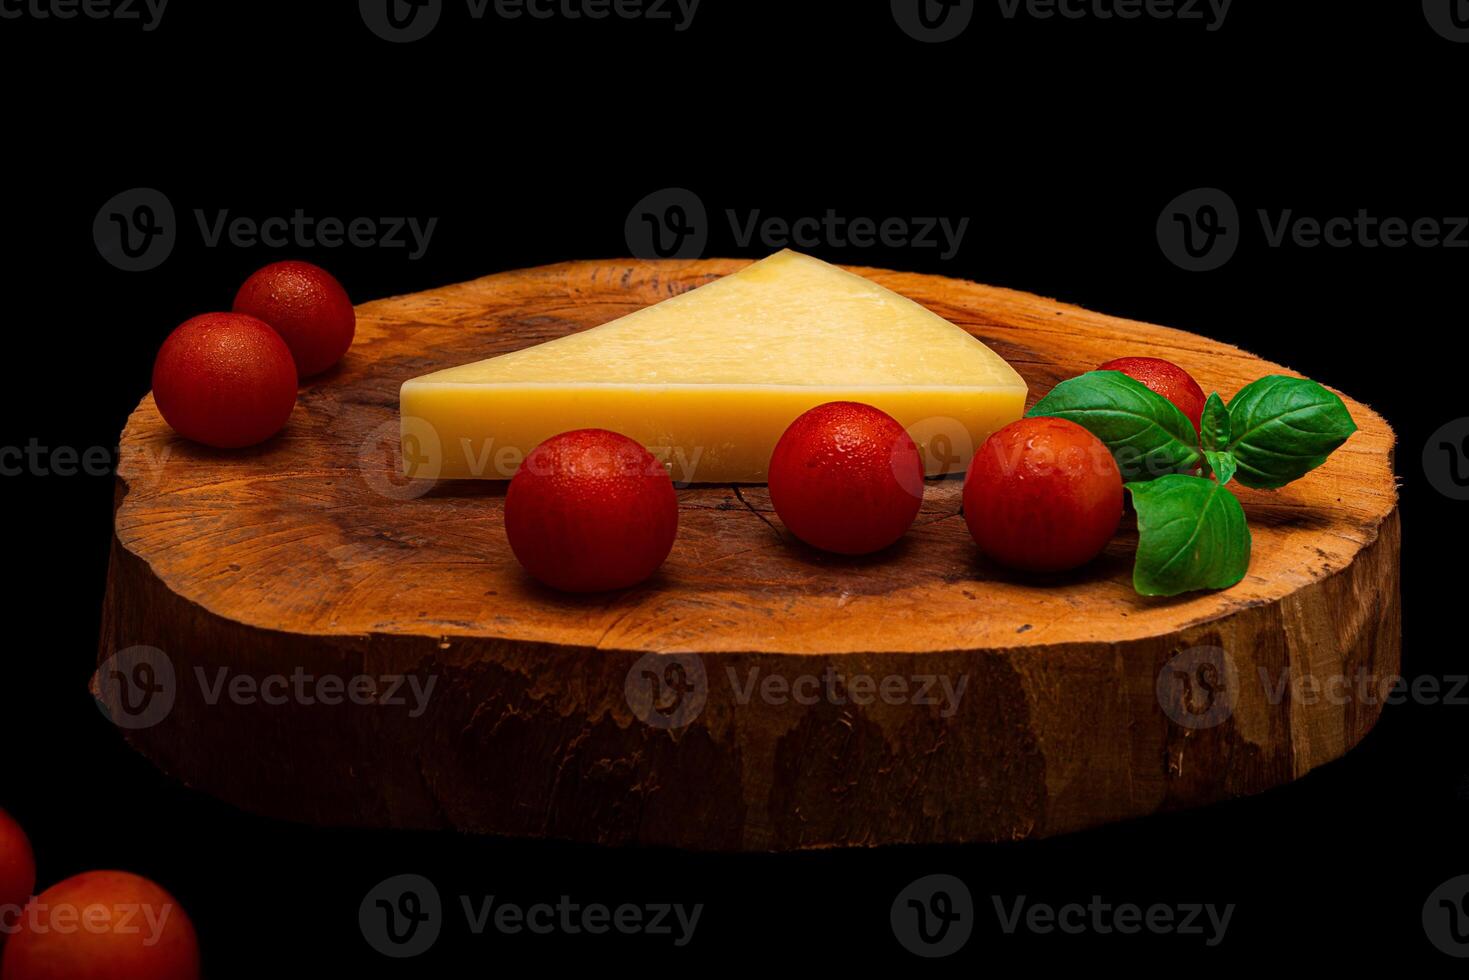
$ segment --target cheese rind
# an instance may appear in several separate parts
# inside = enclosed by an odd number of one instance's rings
[[[1021,416],[1026,396],[1026,384],[1008,364],[968,333],[903,296],[814,258],[786,251],[687,293],[601,326],[523,350],[414,378],[401,388],[405,471],[419,477],[508,479],[531,448],[557,433],[588,426],[610,429],[638,440],[669,465],[674,480],[686,483],[764,482],[769,455],[790,421],[814,406],[836,400],[860,401],[880,408],[908,428],[920,446],[929,475],[962,471],[989,432]]]

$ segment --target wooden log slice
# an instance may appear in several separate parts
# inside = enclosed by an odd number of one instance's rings
[[[411,828],[724,850],[774,850],[916,842],[995,841],[1046,835],[1267,790],[1344,754],[1375,724],[1381,704],[1359,686],[1395,675],[1400,656],[1399,537],[1391,428],[1368,406],[1345,399],[1361,430],[1322,467],[1277,493],[1238,489],[1255,535],[1251,572],[1236,588],[1169,599],[1141,598],[1129,584],[1136,532],[1131,518],[1101,559],[1075,574],[1039,579],[1005,571],[978,557],[961,516],[958,481],[932,481],[917,526],[892,551],[859,561],[814,553],[785,534],[763,487],[700,486],[680,491],[681,533],[666,567],[642,588],[602,597],[572,598],[537,587],[512,559],[502,525],[505,483],[408,483],[399,477],[397,388],[406,378],[587,329],[739,269],[742,260],[577,262],[515,272],[360,306],[357,342],[340,368],[306,386],[287,431],[256,450],[220,453],[175,438],[147,396],[125,426],[96,692],[138,750],[189,785],[252,811],[315,824]],[[1226,399],[1251,379],[1288,370],[1221,343],[1016,292],[933,276],[855,269],[968,329],[1018,368],[1036,400],[1059,381],[1123,353],[1175,360]]]

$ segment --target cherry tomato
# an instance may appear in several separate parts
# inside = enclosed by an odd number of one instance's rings
[[[234,301],[233,311],[253,316],[267,323],[283,337],[292,352],[301,379],[321,373],[336,364],[350,347],[355,333],[355,311],[345,290],[337,280],[322,268],[304,261],[282,261],[265,266],[250,276],[240,288]]]
[[[896,420],[872,406],[850,402],[835,402],[817,406],[796,419],[781,437],[771,457],[768,478],[771,501],[782,522],[798,539],[820,549],[847,555],[868,554],[890,546],[906,533],[920,510],[923,494],[923,466],[916,444]]]
[[[262,321],[247,315],[214,313],[197,316],[181,324],[165,341],[155,360],[152,383],[155,401],[165,420],[183,437],[218,448],[238,448],[261,443],[283,429],[295,404],[297,392],[296,369],[284,340]]]
[[[1207,397],[1202,389],[1188,372],[1169,361],[1153,357],[1123,357],[1100,365],[1096,370],[1114,370],[1125,374],[1172,402],[1193,424],[1196,430],[1200,430],[1202,413]]]
[[[27,836],[17,822],[4,811],[0,809],[0,946],[4,945],[6,938],[19,919],[20,912],[32,896],[36,881],[36,870],[33,852]]]
[[[196,931],[186,913],[169,893],[144,877],[117,871],[97,871],[74,876],[46,890],[25,908],[18,931],[5,946],[0,968],[0,980],[196,980],[201,975]]]
[[[1024,418],[993,433],[972,460],[963,492],[964,514],[970,532],[984,554],[1002,564],[1022,570],[1047,572],[1073,569],[1094,559],[1114,536],[1123,510],[1123,486],[1119,469],[1104,443],[1078,424],[1058,418]]]
[[[510,483],[505,502],[505,528],[513,553],[529,574],[544,584],[567,592],[597,592],[631,587],[653,575],[670,553],[678,527],[677,497],[667,470],[638,443],[618,433],[597,429],[582,429],[560,434],[538,445],[526,458]]]

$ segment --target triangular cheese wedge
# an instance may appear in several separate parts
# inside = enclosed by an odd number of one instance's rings
[[[668,465],[675,481],[686,483],[763,482],[770,454],[785,428],[801,413],[824,402],[845,400],[869,403],[898,419],[918,441],[929,475],[964,471],[974,451],[992,431],[1022,415],[1027,385],[1005,361],[964,330],[889,289],[814,258],[784,250],[734,274],[598,327],[522,350],[412,379],[401,387],[405,465],[411,477],[508,479],[535,444],[564,431],[592,427],[616,430],[644,444]]]

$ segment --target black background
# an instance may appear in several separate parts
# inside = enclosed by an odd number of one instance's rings
[[[1419,457],[1431,433],[1465,411],[1464,248],[1267,248],[1255,211],[1444,218],[1465,214],[1461,91],[1469,50],[1433,33],[1417,4],[1238,3],[1215,33],[1196,22],[1004,19],[986,2],[959,40],[923,46],[897,29],[886,4],[706,0],[686,32],[665,23],[472,20],[452,1],[433,36],[393,46],[367,32],[353,3],[174,2],[155,32],[124,22],[0,20],[6,90],[4,276],[9,352],[0,445],[110,446],[147,386],[153,355],[170,328],[196,312],[224,308],[247,273],[275,258],[302,257],[329,267],[359,301],[553,261],[626,255],[624,219],[643,195],[673,185],[695,190],[715,217],[708,254],[763,255],[729,236],[724,209],[783,216],[970,217],[960,254],[946,262],[934,250],[813,247],[826,260],[931,272],[1015,287],[1229,341],[1346,391],[1382,412],[1398,430],[1404,536],[1405,675],[1462,676],[1463,509],[1426,482]],[[971,970],[1104,964],[1208,970],[1214,964],[1360,965],[1378,955],[1425,970],[1457,965],[1428,945],[1419,918],[1429,891],[1468,868],[1464,705],[1395,704],[1358,750],[1293,785],[1250,799],[1038,843],[771,856],[716,856],[424,834],[341,832],[261,820],[181,788],[128,750],[89,698],[114,492],[110,475],[0,478],[6,506],[8,646],[0,687],[0,803],[31,831],[45,886],[88,867],[125,867],[164,882],[196,920],[210,977],[348,968],[358,975],[471,975],[531,962],[659,969],[887,966]],[[470,936],[453,928],[425,958],[397,964],[369,950],[357,928],[357,902],[381,878],[424,873],[446,894],[498,895],[509,901],[703,902],[696,938],[683,949],[660,937]],[[1211,949],[1198,936],[1002,935],[988,911],[989,894],[1067,901],[1236,903],[1226,941]],[[299,209],[314,216],[439,218],[427,255],[413,262],[402,249],[206,247],[192,220],[195,208],[263,219]],[[940,871],[963,877],[981,905],[978,933],[955,959],[925,965],[892,939],[887,907],[909,880]],[[180,244],[156,271],[126,274],[104,262],[92,238],[92,217],[113,194],[141,185],[163,190],[180,214]],[[1164,258],[1153,226],[1175,195],[1208,185],[1227,191],[1245,216],[1240,252],[1218,272],[1186,273]]]

